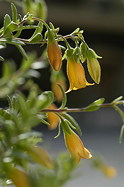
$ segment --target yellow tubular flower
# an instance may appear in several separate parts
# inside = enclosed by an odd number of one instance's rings
[[[29,150],[28,151],[28,152],[32,157],[34,161],[50,169],[53,169],[54,168],[54,164],[47,152],[42,148],[37,146],[31,146]]]
[[[13,182],[14,183],[16,187],[30,187],[29,180],[27,174],[23,171],[17,168],[12,168],[9,173],[8,176]]]
[[[64,132],[64,137],[66,146],[68,150],[75,159],[78,164],[80,160],[82,158],[86,159],[90,159],[92,156],[90,152],[84,147],[83,143],[79,137],[74,131],[70,129],[70,134],[65,131]]]
[[[51,41],[52,40],[48,40],[47,50],[48,54],[48,57],[51,65],[55,71],[59,71],[61,67],[62,63],[62,55],[61,50],[58,44],[55,40]]]
[[[50,130],[51,128],[51,130],[56,129],[57,126],[59,122],[59,118],[55,113],[51,112],[49,112],[48,115],[48,121],[50,125],[48,126]],[[53,104],[48,107],[50,109],[57,109],[56,105]]]
[[[84,69],[80,62],[76,62],[73,58],[69,58],[71,59],[68,59],[67,66],[67,73],[70,84],[70,88],[69,89],[66,93],[72,90],[76,90],[81,88],[85,88],[87,86],[92,85],[94,84],[89,83],[86,81]]]

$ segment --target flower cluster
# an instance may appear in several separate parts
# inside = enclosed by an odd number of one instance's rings
[[[94,85],[94,83],[88,83],[85,76],[85,71],[83,66],[81,63],[87,62],[87,65],[88,71],[91,77],[94,81],[95,83],[99,84],[101,75],[101,69],[98,61],[97,58],[102,58],[96,54],[95,51],[88,47],[88,46],[84,40],[80,35],[81,35],[81,31],[79,31],[80,34],[78,40],[79,40],[77,43],[77,38],[75,39],[76,47],[74,48],[71,47],[67,41],[67,40],[63,39],[66,44],[67,48],[64,53],[63,58],[62,58],[62,54],[61,49],[59,46],[56,38],[57,36],[55,32],[55,29],[48,29],[47,38],[48,38],[47,47],[48,58],[53,70],[58,71],[60,71],[62,64],[62,59],[68,59],[67,60],[67,74],[70,85],[70,87],[67,92],[69,92],[72,90],[76,90],[81,88],[85,88],[85,87],[90,85]],[[79,45],[79,43],[80,39],[81,41]]]

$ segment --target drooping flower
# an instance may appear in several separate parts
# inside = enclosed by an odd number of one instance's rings
[[[28,150],[28,152],[31,156],[34,161],[50,169],[54,168],[54,164],[47,152],[42,148],[37,146],[31,146]]]
[[[76,62],[73,58],[69,58],[71,59],[68,59],[67,64],[67,73],[70,84],[70,87],[68,91],[67,92],[71,91],[72,90],[76,90],[81,88],[85,88],[87,86],[94,85],[92,84],[87,82],[85,75],[85,72],[83,67],[81,63],[80,62]]]
[[[50,125],[49,126],[48,125],[49,129],[53,130],[54,128],[55,130],[59,122],[60,121],[58,116],[53,112],[48,112],[48,121]],[[57,109],[56,105],[54,104],[52,104],[47,108],[52,109]]]
[[[95,58],[88,58],[87,61],[87,65],[89,73],[93,80],[98,84],[99,84],[101,75],[101,68],[97,59]]]
[[[48,39],[47,48],[48,58],[50,62],[51,65],[55,71],[59,71],[61,67],[62,63],[62,55],[61,50],[52,33],[52,32],[49,31],[48,34]]]
[[[92,156],[88,149],[85,148],[82,141],[81,140],[77,134],[71,129],[69,131],[71,132],[69,133],[64,130],[64,137],[66,146],[68,150],[75,159],[77,163],[79,162],[81,158],[88,159],[90,159]]]
[[[15,185],[15,186],[20,187],[30,187],[30,184],[28,176],[25,172],[17,168],[11,168],[8,172],[8,177],[12,180]]]

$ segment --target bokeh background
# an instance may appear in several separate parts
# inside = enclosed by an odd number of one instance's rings
[[[123,84],[124,78],[124,1],[122,0],[51,0],[45,0],[48,8],[48,16],[47,21],[53,23],[56,27],[60,27],[60,33],[64,35],[70,33],[78,27],[84,30],[84,37],[89,46],[95,50],[97,54],[103,57],[103,58],[99,60],[101,65],[102,71],[101,81],[99,85],[96,85],[68,93],[68,100],[67,107],[82,107],[87,105],[99,98],[104,97],[106,102],[110,102],[117,97],[124,94],[124,88]],[[90,149],[103,157],[107,164],[116,167],[118,171],[118,176],[114,179],[107,179],[100,173],[92,168],[89,161],[82,161],[81,165],[74,174],[73,180],[68,183],[65,187],[73,187],[75,186],[80,187],[84,186],[89,187],[118,187],[122,187],[124,183],[124,179],[123,175],[124,171],[124,143],[119,144],[119,135],[122,121],[117,112],[110,108],[102,109],[95,112],[89,113],[80,113],[72,114],[78,122],[81,127],[83,132],[83,136],[82,138],[85,145]],[[46,136],[44,136],[44,146],[54,155],[58,154],[65,149],[65,147],[62,136],[55,141],[53,137],[58,131],[48,132],[45,128],[44,132]],[[13,58],[19,62],[19,55],[15,48],[11,46],[8,46],[8,51],[2,51],[2,55],[7,58]],[[4,13],[10,12],[10,8],[8,4],[4,2],[0,2],[0,17],[2,21]],[[50,86],[49,81],[41,76],[41,80],[39,80],[43,90],[49,90]],[[25,49],[30,51],[36,49],[39,56],[41,52],[40,46],[29,46]],[[28,38],[31,33],[27,32],[24,36]],[[64,71],[66,71],[66,62],[64,62],[63,67]],[[86,72],[88,82],[92,81]]]

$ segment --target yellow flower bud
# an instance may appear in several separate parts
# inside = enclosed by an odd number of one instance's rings
[[[71,91],[72,90],[76,90],[81,88],[85,88],[87,86],[92,85],[94,84],[89,83],[86,81],[84,69],[80,62],[76,62],[73,58],[69,58],[71,59],[68,59],[67,66],[67,73],[70,84],[70,87],[68,91],[67,92]]]
[[[70,134],[65,131],[64,132],[64,137],[66,146],[68,150],[75,159],[77,163],[79,162],[81,158],[88,159],[90,159],[92,156],[90,152],[84,147],[83,143],[79,137],[74,131],[70,129]]]
[[[48,126],[50,130],[51,129],[52,130],[57,128],[57,126],[59,122],[60,121],[58,116],[53,112],[49,112],[48,115],[48,121],[50,125]],[[53,104],[48,107],[50,109],[57,109],[56,105]]]
[[[98,84],[99,84],[101,75],[101,68],[97,59],[95,58],[88,58],[87,61],[87,65],[89,73],[93,80]]]
[[[48,39],[48,43],[47,47],[48,57],[51,65],[55,71],[59,71],[61,67],[62,63],[62,55],[61,50],[58,44],[55,40],[54,38],[52,41]]]
[[[34,161],[46,167],[51,169],[54,168],[54,165],[51,159],[46,151],[40,147],[37,146],[33,146],[29,148],[28,152],[32,157]]]
[[[31,185],[29,183],[28,175],[23,171],[17,168],[11,168],[9,171],[8,176],[13,182],[14,183],[16,187],[30,187]]]

